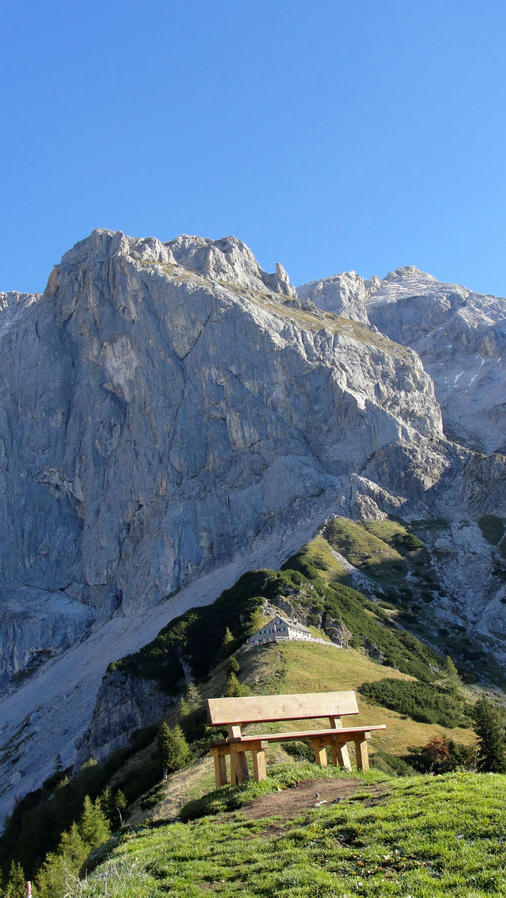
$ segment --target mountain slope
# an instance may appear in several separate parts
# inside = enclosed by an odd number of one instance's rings
[[[42,295],[1,294],[0,484],[4,500],[0,514],[0,652],[0,804],[2,811],[51,773],[58,751],[71,764],[90,719],[101,678],[109,662],[148,643],[165,623],[192,605],[208,603],[248,568],[278,565],[314,535],[322,521],[335,514],[357,519],[380,519],[389,514],[432,520],[448,514],[454,521],[505,516],[504,458],[485,458],[445,440],[433,384],[416,353],[368,324],[318,309],[311,299],[296,296],[281,265],[273,275],[261,270],[250,250],[234,237],[216,241],[183,235],[168,244],[98,229],[64,256]],[[362,306],[387,285],[374,279],[363,286]],[[491,565],[490,556],[479,546],[480,563]],[[356,277],[345,287],[352,296]]]

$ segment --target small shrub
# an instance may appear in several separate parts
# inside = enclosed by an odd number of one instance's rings
[[[413,720],[429,723],[436,723],[448,727],[464,726],[469,724],[471,709],[464,700],[454,692],[449,692],[431,684],[388,678],[372,682],[365,682],[359,689],[360,693],[375,702],[400,713],[409,715]]]

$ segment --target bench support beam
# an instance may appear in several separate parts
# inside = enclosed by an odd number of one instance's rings
[[[348,748],[346,744],[340,744],[336,742],[333,742],[332,747],[332,760],[335,766],[342,767],[351,773],[352,768]]]
[[[252,750],[252,762],[254,779],[258,782],[266,779],[266,769],[265,750]]]
[[[369,765],[368,750],[367,743],[365,739],[355,739],[355,749],[357,769],[360,770],[369,770]]]
[[[227,784],[226,753],[216,748],[212,748],[211,753],[213,757],[214,765],[215,780],[217,788]]]
[[[340,743],[336,741],[333,741],[332,746],[332,759],[335,766],[343,767],[345,769],[351,772],[352,769],[348,749],[346,743]],[[341,718],[337,716],[329,716],[329,723],[331,728],[338,730],[343,728],[343,726]]]
[[[322,740],[318,739],[311,739],[310,743],[315,755],[315,760],[318,765],[322,767],[327,767],[328,762],[327,757],[326,745]]]

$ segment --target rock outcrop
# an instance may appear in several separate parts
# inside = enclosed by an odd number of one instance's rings
[[[477,451],[506,454],[506,375],[505,360],[506,338],[506,301],[500,298],[473,293],[463,286],[442,283],[411,265],[391,272],[381,282],[377,277],[365,281],[353,272],[335,276],[299,286],[299,294],[323,309],[368,323],[394,340],[415,349],[434,382],[436,396],[441,407],[445,433],[449,438]]]

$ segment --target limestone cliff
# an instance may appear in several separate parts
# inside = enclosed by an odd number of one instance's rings
[[[150,607],[202,572],[228,561],[300,514],[325,508],[331,497],[347,489],[344,478],[363,469],[377,451],[403,442],[421,448],[428,439],[438,461],[422,477],[431,481],[445,465],[440,414],[431,383],[415,353],[369,332],[362,325],[322,314],[293,298],[286,275],[262,273],[248,249],[232,238],[215,243],[185,237],[168,244],[98,230],[68,253],[52,274],[45,292],[1,336],[4,390],[0,399],[1,487],[6,500],[0,518],[0,590],[10,617],[9,642],[18,616],[36,618],[41,606],[40,638],[25,646],[26,636],[14,637],[18,652],[2,652],[3,678],[33,663],[38,651],[53,654],[87,633],[92,622]]]
[[[391,272],[381,282],[378,277],[365,281],[353,272],[339,275],[302,285],[298,293],[322,308],[368,323],[392,339],[415,349],[421,358],[425,369],[433,379],[437,398],[442,410],[445,435],[479,452],[504,454],[506,450],[506,375],[505,360],[506,338],[506,299],[474,293],[462,286],[444,283],[410,265]]]

